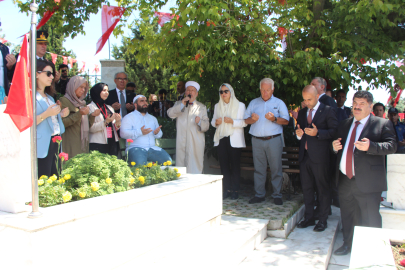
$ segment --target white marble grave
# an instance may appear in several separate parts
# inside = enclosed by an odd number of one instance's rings
[[[393,154],[387,156],[387,176],[388,186],[387,197],[387,201],[393,203],[393,208],[399,210],[405,210],[405,154]]]
[[[30,207],[24,204],[31,201],[31,181],[30,142],[30,128],[20,133],[11,119],[9,115],[4,113],[7,105],[0,105],[0,126],[2,127],[0,130],[0,211],[4,211],[14,213],[25,211],[29,211]]]

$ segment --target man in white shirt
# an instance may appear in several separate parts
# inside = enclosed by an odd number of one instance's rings
[[[135,104],[136,110],[124,117],[120,130],[121,137],[125,139],[133,139],[132,143],[127,142],[126,147],[128,158],[128,162],[134,162],[138,165],[144,165],[148,162],[157,162],[158,164],[162,164],[167,161],[172,161],[170,155],[164,150],[155,145],[155,139],[161,138],[163,134],[156,118],[148,113],[148,105],[146,97],[142,95],[137,95],[132,102]]]

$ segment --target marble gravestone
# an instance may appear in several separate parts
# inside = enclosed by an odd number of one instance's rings
[[[27,211],[30,211],[31,207],[24,204],[31,201],[31,172],[30,149],[30,128],[20,133],[11,119],[9,115],[4,113],[6,105],[0,105],[0,126],[2,127],[0,130],[0,211],[15,213]]]
[[[393,208],[397,210],[405,210],[405,154],[392,154],[387,156],[387,183],[388,181],[387,201],[393,203]]]

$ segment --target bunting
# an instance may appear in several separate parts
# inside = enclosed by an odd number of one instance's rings
[[[52,58],[52,61],[55,65],[57,60],[58,55],[53,53],[50,53]]]
[[[82,67],[79,72],[80,73],[84,72],[85,68],[85,66],[86,62],[84,61],[82,61],[82,65],[83,63]]]
[[[93,71],[93,72],[98,73],[99,73],[100,70],[98,65],[96,64],[95,63],[95,67]]]

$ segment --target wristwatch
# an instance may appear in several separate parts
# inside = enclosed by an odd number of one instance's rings
[[[276,123],[277,121],[277,117],[274,118],[276,119],[272,122]]]

